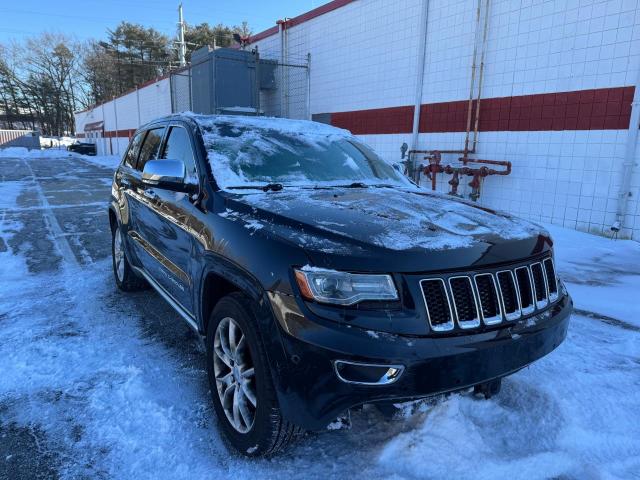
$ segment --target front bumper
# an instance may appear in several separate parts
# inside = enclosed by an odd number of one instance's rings
[[[268,294],[281,331],[280,339],[284,355],[274,375],[274,381],[283,413],[289,421],[309,430],[322,429],[346,409],[365,403],[393,400],[408,400],[461,389],[513,373],[544,356],[556,348],[565,339],[572,308],[571,298],[566,294],[548,310],[513,323],[507,327],[484,332],[439,337],[411,337],[374,332],[303,315],[293,297],[276,294]],[[377,364],[402,365],[406,368],[397,380],[390,384],[369,386],[345,383],[338,378],[333,364],[336,360]]]

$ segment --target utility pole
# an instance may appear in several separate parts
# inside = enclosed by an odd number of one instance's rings
[[[183,12],[182,3],[180,3],[178,7],[179,20],[178,25],[178,45],[179,61],[180,67],[186,66],[186,54],[185,31],[185,23],[183,17]]]

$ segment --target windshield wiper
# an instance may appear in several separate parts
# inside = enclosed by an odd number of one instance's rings
[[[229,189],[238,189],[247,190],[251,189],[256,190],[263,190],[264,192],[273,191],[280,191],[284,189],[284,185],[280,183],[269,183],[264,185],[247,185],[227,187]]]
[[[352,182],[354,183],[343,185],[331,185],[326,188],[354,188],[352,189],[361,188],[393,188],[393,186],[389,184],[368,184],[361,182]]]
[[[312,188],[316,189],[320,189],[339,188],[367,188],[370,186],[366,184],[361,182],[354,182],[354,183],[342,185],[317,185]]]

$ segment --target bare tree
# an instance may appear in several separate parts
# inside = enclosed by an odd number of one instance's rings
[[[27,40],[24,44],[13,44],[0,50],[0,103],[3,107],[8,126],[14,127],[19,118],[24,126],[25,120],[30,119],[32,126],[38,126],[45,134],[62,136],[73,134],[74,128],[74,112],[88,102],[86,84],[81,73],[83,45],[65,35],[45,33]]]

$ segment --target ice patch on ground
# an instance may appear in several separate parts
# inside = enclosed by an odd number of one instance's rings
[[[93,164],[109,168],[115,170],[118,166],[121,160],[121,155],[98,155],[94,156],[74,154],[74,156],[81,158],[83,160]]]
[[[93,164],[115,169],[118,165],[121,159],[120,155],[97,155],[93,156],[87,155],[82,155],[59,148],[43,149],[29,149],[22,147],[8,147],[4,148],[0,148],[0,158],[19,158],[23,159],[46,158],[78,158]]]

